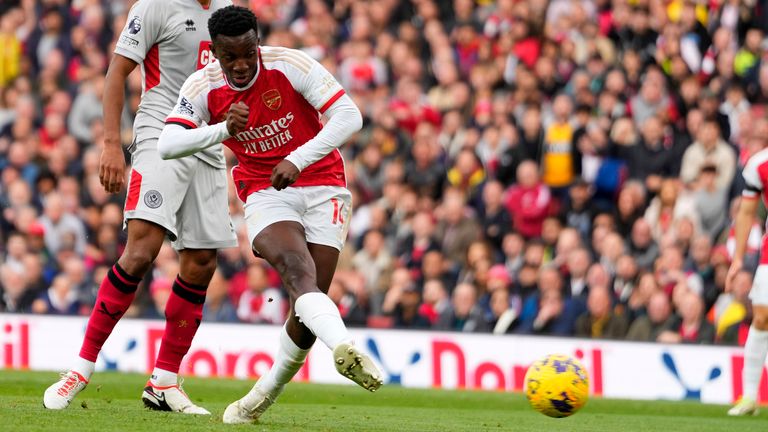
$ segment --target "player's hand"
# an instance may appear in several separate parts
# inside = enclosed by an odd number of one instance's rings
[[[249,113],[249,107],[243,102],[241,101],[231,105],[226,118],[227,129],[230,135],[233,136],[246,129]]]
[[[289,161],[284,159],[273,169],[270,179],[272,186],[277,190],[285,189],[296,181],[300,173],[299,169],[294,164]]]
[[[114,194],[120,192],[125,182],[125,171],[126,167],[124,154],[121,146],[110,145],[103,148],[99,165],[99,175],[100,181],[106,192]]]
[[[743,266],[743,262],[738,259],[734,259],[730,266],[726,276],[725,287],[725,292],[732,292],[733,282],[737,274],[742,270]]]

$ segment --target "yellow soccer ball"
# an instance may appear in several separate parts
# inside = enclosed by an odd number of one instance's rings
[[[550,354],[536,361],[529,368],[525,376],[525,392],[531,406],[537,411],[547,416],[556,418],[567,417],[575,413],[585,405],[588,399],[589,387],[587,371],[579,361],[570,356],[559,354]]]

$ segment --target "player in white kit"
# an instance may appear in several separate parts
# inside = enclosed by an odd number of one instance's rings
[[[143,82],[142,97],[133,127],[134,139],[130,147],[132,165],[124,212],[128,235],[126,249],[101,284],[93,311],[89,319],[79,356],[70,370],[44,392],[44,407],[63,410],[88,383],[103,344],[134,299],[138,284],[155,259],[166,237],[171,239],[180,256],[180,270],[165,308],[166,326],[155,367],[142,395],[145,405],[152,409],[197,414],[210,414],[207,410],[194,404],[179,386],[177,375],[182,358],[187,352],[201,320],[206,288],[216,268],[216,249],[237,246],[236,235],[229,221],[225,164],[220,144],[192,156],[171,161],[162,161],[157,150],[157,141],[164,125],[164,120],[175,104],[179,90],[187,77],[212,61],[207,21],[216,10],[231,4],[231,0],[140,0],[131,8],[126,25],[119,37],[107,74],[104,98],[105,143],[100,162],[100,179],[107,192],[119,193],[125,182],[125,163],[120,137],[120,117],[124,103],[124,85],[129,74],[140,64]]]
[[[233,179],[240,198],[244,201],[247,229],[253,250],[277,269],[291,300],[291,312],[281,333],[279,348],[273,366],[244,397],[228,406],[223,417],[224,423],[243,423],[256,420],[273,403],[302,365],[316,337],[332,351],[336,370],[371,392],[382,386],[382,375],[368,356],[355,347],[336,306],[325,293],[329,288],[346,235],[351,212],[351,195],[346,186],[343,160],[337,148],[362,126],[362,115],[339,83],[322,65],[301,51],[277,47],[259,46],[257,19],[249,9],[232,6],[217,11],[208,22],[217,61],[191,75],[182,88],[176,106],[170,114],[158,144],[161,156],[171,158],[193,154],[221,142],[233,151],[239,163],[233,170]],[[320,123],[320,113],[329,118],[325,126]]]
[[[752,288],[749,295],[752,305],[753,316],[744,348],[744,365],[742,374],[743,394],[738,403],[728,411],[728,415],[735,416],[756,415],[757,411],[758,388],[768,349],[768,233],[763,236],[761,247],[759,264],[755,274]],[[736,275],[742,270],[748,239],[761,199],[768,200],[766,189],[768,185],[768,149],[762,149],[750,158],[743,171],[743,176],[746,184],[735,221],[735,249],[733,259],[727,275],[726,284],[726,292],[730,292]]]

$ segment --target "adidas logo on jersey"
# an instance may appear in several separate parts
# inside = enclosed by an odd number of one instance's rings
[[[185,24],[186,28],[186,31],[195,31],[198,29],[196,29],[194,21],[191,19],[187,19],[184,24]]]

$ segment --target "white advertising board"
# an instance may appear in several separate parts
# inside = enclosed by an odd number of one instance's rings
[[[694,400],[710,403],[730,403],[741,395],[742,348],[621,342],[560,338],[550,338],[507,335],[503,336],[434,332],[355,329],[352,333],[358,345],[371,352],[386,374],[385,383],[409,387],[521,391],[526,367],[538,357],[551,353],[565,353],[579,358],[590,372],[591,394],[608,398]],[[254,378],[264,373],[270,366],[276,350],[280,326],[203,323],[181,368],[182,375]],[[85,318],[0,314],[0,369],[19,369],[59,371],[67,368],[78,353],[86,322]],[[104,347],[97,365],[97,369],[147,373],[151,370],[163,332],[164,322],[126,319],[120,322]],[[318,342],[296,379],[320,383],[347,383],[346,379],[336,373],[329,350]],[[760,399],[768,403],[768,381],[764,370],[760,388]]]

